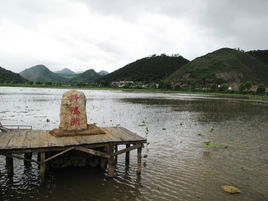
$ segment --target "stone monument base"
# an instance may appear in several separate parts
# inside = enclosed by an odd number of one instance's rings
[[[105,134],[105,131],[93,124],[88,124],[86,129],[80,131],[70,130],[56,129],[52,129],[54,130],[49,131],[50,134],[58,137],[67,136],[85,135],[92,135]]]

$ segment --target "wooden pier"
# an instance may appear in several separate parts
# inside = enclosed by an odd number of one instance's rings
[[[39,164],[40,170],[40,180],[42,184],[45,179],[46,163],[70,151],[75,150],[79,151],[102,158],[100,166],[105,167],[105,162],[108,162],[108,177],[114,177],[115,163],[119,154],[126,154],[126,163],[129,163],[129,152],[133,150],[137,150],[137,163],[138,161],[137,173],[141,174],[141,163],[143,143],[146,143],[146,139],[141,137],[134,133],[122,127],[104,127],[103,130],[106,131],[104,135],[83,135],[60,137],[56,137],[50,134],[49,131],[43,130],[12,130],[0,133],[0,155],[6,156],[6,166],[9,177],[13,175],[13,158],[24,160],[24,164],[29,166],[33,162]],[[41,159],[32,159],[32,153],[38,153]],[[124,145],[127,147],[118,151],[118,145]],[[46,153],[56,153],[57,153],[46,158]],[[106,151],[99,151],[95,148],[102,148]]]

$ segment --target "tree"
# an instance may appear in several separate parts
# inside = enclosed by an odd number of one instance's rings
[[[218,89],[220,90],[218,91],[225,92],[228,90],[228,86],[225,84],[221,85],[222,86]]]
[[[218,88],[216,84],[213,84],[210,89],[212,92],[216,92]]]
[[[264,95],[266,91],[264,84],[259,84],[261,85],[258,85],[256,92],[256,94],[260,95]]]
[[[161,81],[159,84],[159,88],[164,89],[171,89],[171,83],[169,82]]]
[[[248,92],[251,88],[252,87],[252,83],[250,81],[246,81],[248,82],[244,82],[246,83],[244,84],[246,89],[247,89]]]
[[[239,92],[242,92],[240,93],[244,92],[245,88],[246,89],[245,83],[241,83],[239,86]]]

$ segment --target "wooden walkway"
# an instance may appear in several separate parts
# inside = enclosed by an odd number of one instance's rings
[[[129,163],[129,151],[137,149],[138,164],[137,173],[141,173],[141,153],[143,145],[146,141],[146,139],[141,137],[134,133],[122,127],[106,127],[102,128],[107,134],[91,135],[82,136],[80,135],[76,136],[56,137],[49,134],[49,131],[43,130],[16,130],[0,133],[0,154],[6,156],[6,164],[9,175],[13,175],[13,158],[23,159],[27,163],[34,162],[40,164],[40,174],[41,182],[44,182],[46,163],[51,160],[71,150],[76,150],[100,157],[103,159],[103,164],[107,161],[109,165],[108,174],[109,178],[114,176],[115,161],[118,154],[126,153],[126,163]],[[32,153],[38,153],[40,156],[40,160],[32,160]],[[48,158],[45,157],[47,152],[56,152],[58,153]],[[126,149],[118,150],[118,145],[126,145]],[[98,151],[93,149],[103,147],[104,152]],[[24,153],[24,156],[19,155]]]

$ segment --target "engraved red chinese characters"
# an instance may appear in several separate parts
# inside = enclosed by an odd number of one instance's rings
[[[69,97],[69,101],[72,102],[76,102],[76,104],[79,98],[77,95],[78,94],[74,94],[70,96]]]
[[[71,90],[64,93],[62,99],[61,107],[60,122],[60,129],[71,131],[77,131],[87,129],[86,105],[86,99],[84,93],[76,90]]]
[[[78,109],[78,106],[74,106],[76,107],[70,107],[69,110],[71,114],[75,115],[79,115],[80,113]]]
[[[80,126],[80,119],[78,118],[72,118],[71,121],[71,126],[76,126],[74,125]]]

